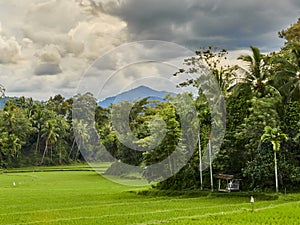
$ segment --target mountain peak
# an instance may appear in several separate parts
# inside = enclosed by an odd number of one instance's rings
[[[164,91],[158,91],[146,86],[142,85],[127,91],[121,93],[115,96],[112,96],[107,98],[102,101],[99,102],[98,105],[104,108],[108,107],[112,104],[114,104],[125,101],[133,101],[149,97],[152,99],[155,99],[163,101],[164,97],[170,92]],[[174,93],[170,93],[171,94],[173,94]]]

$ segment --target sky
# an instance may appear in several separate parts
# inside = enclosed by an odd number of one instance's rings
[[[294,0],[279,1],[273,0],[120,0],[0,0],[0,83],[5,87],[7,96],[22,96],[31,97],[38,100],[45,100],[54,95],[60,94],[68,98],[79,92],[90,91],[99,99],[114,95],[119,92],[141,85],[146,85],[159,90],[173,89],[180,80],[171,75],[179,69],[183,59],[193,55],[193,52],[201,47],[212,45],[229,50],[231,59],[234,63],[237,56],[248,53],[250,44],[260,48],[262,52],[278,51],[285,41],[278,37],[278,32],[296,22],[300,14],[300,0]]]

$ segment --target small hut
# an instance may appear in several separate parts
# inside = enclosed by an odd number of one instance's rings
[[[240,183],[241,179],[236,179],[235,180],[234,175],[222,174],[220,174],[215,177],[219,179],[218,181],[219,181],[218,191],[220,192],[224,192],[239,191],[240,189]]]

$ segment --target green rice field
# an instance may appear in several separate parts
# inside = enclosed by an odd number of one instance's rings
[[[145,190],[150,187],[133,187],[120,185],[107,180],[85,166],[75,166],[71,167],[59,167],[17,170],[7,172],[0,174],[0,224],[13,225],[45,224],[49,225],[58,224],[78,225],[109,224],[217,224],[221,225],[232,224],[300,224],[300,194],[283,194],[274,200],[255,197],[254,209],[253,213],[249,200],[250,196],[231,193],[218,194],[196,195],[192,197],[182,196],[158,196],[137,194],[140,190]]]

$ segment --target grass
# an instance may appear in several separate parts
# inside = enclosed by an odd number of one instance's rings
[[[231,224],[300,224],[300,194],[281,196],[276,200],[270,200],[256,199],[254,212],[251,211],[248,195],[215,194],[207,195],[192,193],[193,198],[180,195],[169,197],[161,195],[147,195],[137,194],[137,192],[146,193],[144,187],[132,187],[120,185],[107,180],[83,165],[80,169],[73,167],[60,167],[62,171],[58,171],[59,167],[53,167],[50,173],[43,171],[41,167],[39,171],[28,168],[32,172],[12,173],[6,173],[0,174],[0,224],[12,225],[23,224],[46,224],[50,225],[57,224],[68,224],[73,225],[86,224],[90,225],[97,224],[216,224],[222,225]],[[51,168],[44,168],[49,171]]]
[[[93,164],[93,168],[91,168],[88,164],[84,163],[76,164],[72,165],[52,166],[39,166],[33,167],[19,168],[15,168],[4,170],[2,170],[2,173],[12,173],[31,172],[44,172],[63,171],[94,171],[94,169],[97,169],[100,173],[106,171],[107,169],[112,163],[108,162],[109,163],[103,163],[96,165],[98,164]]]

